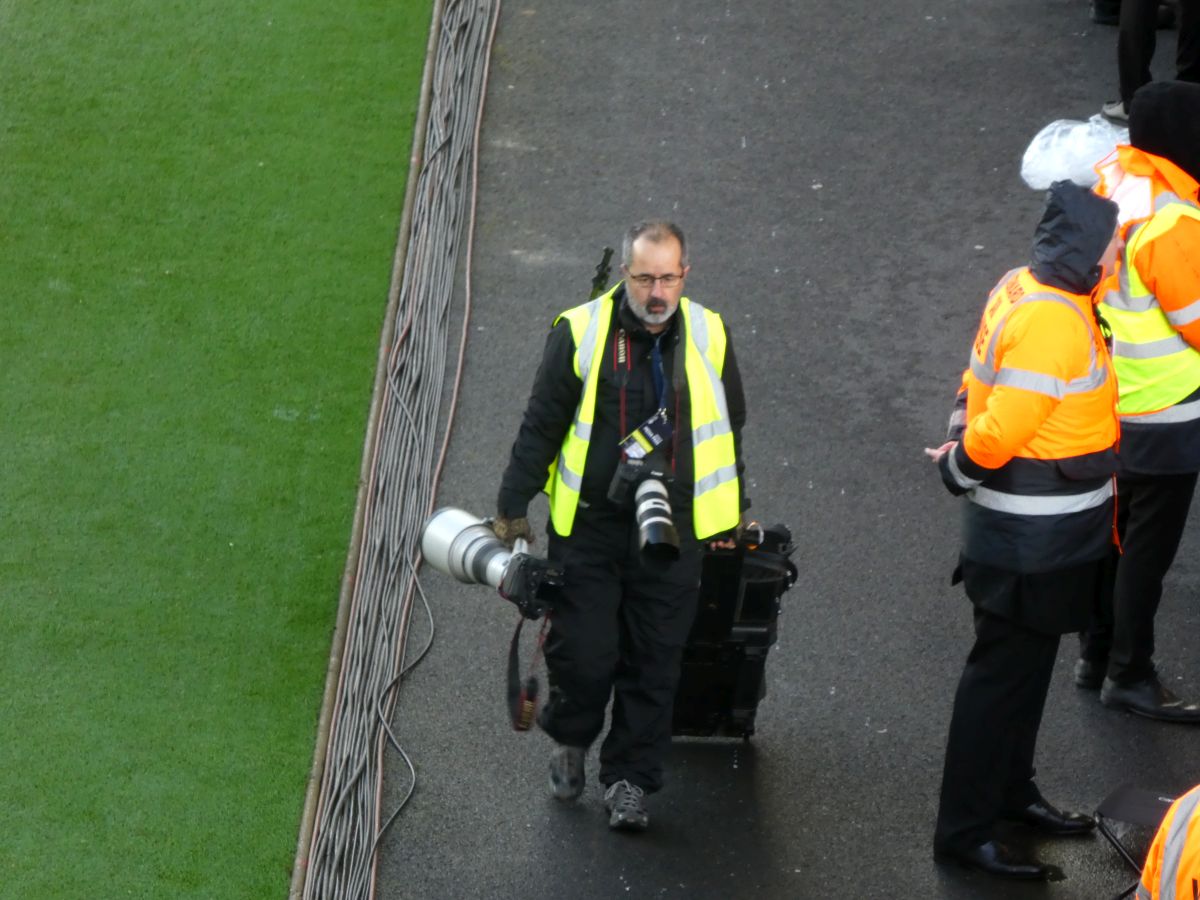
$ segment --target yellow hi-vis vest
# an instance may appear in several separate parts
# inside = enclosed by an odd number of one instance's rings
[[[1131,225],[1118,276],[1119,290],[1109,290],[1098,307],[1111,328],[1114,340],[1112,356],[1119,390],[1118,411],[1122,418],[1130,417],[1140,423],[1150,424],[1182,421],[1181,416],[1193,419],[1197,413],[1172,409],[1174,405],[1194,391],[1200,383],[1200,353],[1188,344],[1172,325],[1170,315],[1163,310],[1157,298],[1141,279],[1132,263],[1139,248],[1146,242],[1169,230],[1184,216],[1200,220],[1200,208],[1166,191],[1155,199],[1155,212],[1149,219]]]
[[[735,528],[741,518],[735,446],[721,376],[725,359],[726,335],[721,316],[683,297],[678,304],[684,330],[685,371],[690,402],[694,483],[692,512],[696,537],[702,539]],[[601,297],[561,313],[554,323],[567,319],[576,348],[573,360],[574,372],[583,385],[580,402],[556,460],[551,464],[545,490],[549,495],[550,517],[556,534],[567,536],[571,533],[578,504],[594,417],[599,376],[618,283]]]

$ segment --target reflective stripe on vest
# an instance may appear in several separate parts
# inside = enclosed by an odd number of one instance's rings
[[[693,499],[693,517],[696,537],[704,538],[736,527],[740,518],[740,498],[734,441],[721,375],[725,359],[726,339],[724,326],[719,315],[698,304],[680,300],[685,329],[685,370],[689,391],[692,434],[694,490]]]
[[[1185,215],[1200,221],[1200,208],[1168,191],[1162,191],[1153,200],[1153,217],[1132,225],[1129,229],[1118,275],[1118,290],[1109,290],[1099,306],[1113,333],[1113,361],[1119,388],[1118,410],[1122,418],[1140,422],[1149,422],[1147,415],[1165,411],[1192,392],[1200,382],[1200,354],[1181,337],[1176,329],[1200,318],[1200,300],[1181,310],[1168,314],[1132,264],[1140,247],[1170,229]],[[1189,421],[1197,416],[1188,415],[1159,421]]]
[[[1113,487],[1110,479],[1101,487],[1095,490],[1076,494],[1038,496],[1006,493],[979,486],[968,493],[969,499],[980,506],[1000,512],[1018,515],[1037,516],[1063,515],[1094,508],[1107,502],[1113,495]]]
[[[724,326],[718,314],[681,297],[679,310],[683,318],[685,365],[691,410],[694,484],[693,518],[696,536],[702,538],[734,528],[740,519],[738,482],[735,451],[721,375],[724,363],[726,340]],[[556,534],[570,536],[577,510],[595,410],[599,373],[613,311],[613,296],[619,284],[598,299],[564,312],[554,321],[568,320],[576,346],[574,369],[584,386],[578,408],[556,461],[551,465],[545,489],[549,495],[551,520]]]
[[[1184,403],[1180,403],[1154,413],[1122,417],[1123,420],[1141,424],[1174,424],[1184,422],[1190,422],[1200,419],[1200,399]]]
[[[612,315],[614,287],[601,297],[562,313],[555,321],[567,320],[576,346],[573,363],[575,373],[584,385],[573,423],[564,440],[557,459],[551,464],[545,489],[549,496],[550,518],[556,533],[567,537],[571,532],[582,486],[582,479],[594,421],[595,403],[603,352]]]
[[[1167,829],[1166,833],[1156,835],[1155,844],[1162,843],[1162,853],[1157,876],[1157,883],[1148,887],[1144,884],[1139,884],[1139,891],[1145,891],[1144,896],[1158,900],[1175,900],[1179,896],[1176,891],[1180,869],[1194,817],[1200,804],[1200,787],[1193,789],[1175,801],[1164,820],[1163,826]],[[1195,877],[1195,873],[1184,872],[1185,876]],[[1185,896],[1187,900],[1192,900],[1190,894]]]
[[[1082,321],[1086,332],[1090,334],[1092,325],[1077,305],[1066,298],[1052,292],[1037,292],[1026,295],[1009,307],[1002,320],[995,328],[988,343],[985,358],[981,361],[973,351],[970,360],[971,373],[980,383],[990,386],[1006,385],[1028,390],[1060,400],[1069,394],[1086,393],[1102,387],[1107,381],[1108,371],[1104,360],[1098,356],[1094,344],[1089,343],[1090,357],[1088,374],[1068,381],[1046,374],[1008,367],[995,368],[995,351],[1000,337],[1012,313],[1021,306],[1031,302],[1056,302],[1072,310]]]

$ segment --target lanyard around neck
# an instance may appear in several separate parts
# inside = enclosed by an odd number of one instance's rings
[[[627,333],[622,327],[617,333],[614,343],[613,354],[614,369],[617,374],[620,387],[620,428],[622,436],[628,432],[627,417],[626,387],[632,367],[631,341]],[[656,398],[656,409],[665,409],[666,381],[661,346],[661,334],[655,337],[651,353],[651,370]]]

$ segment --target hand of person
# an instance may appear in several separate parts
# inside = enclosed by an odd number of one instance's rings
[[[512,549],[517,539],[522,538],[530,544],[534,544],[534,536],[528,521],[526,517],[507,518],[499,515],[491,523],[492,529],[496,535],[508,548]]]
[[[956,441],[948,441],[936,448],[925,448],[924,452],[934,463],[938,463],[943,456],[952,450],[958,442]]]
[[[708,543],[709,548],[713,550],[722,549],[736,549],[743,532],[748,528],[760,528],[757,522],[747,522],[744,513],[743,517],[735,529],[710,539]]]

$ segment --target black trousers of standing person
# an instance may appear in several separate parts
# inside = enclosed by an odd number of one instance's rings
[[[1138,88],[1152,80],[1151,63],[1156,47],[1156,34],[1159,0],[1121,0],[1118,41],[1118,69],[1121,99],[1127,112],[1134,93]],[[1176,78],[1183,81],[1200,82],[1200,0],[1177,0],[1178,12],[1178,33],[1176,53]]]
[[[570,537],[549,536],[549,558],[564,569],[564,590],[553,611],[545,649],[550,688],[549,697],[538,719],[542,729],[560,744],[589,747],[602,731],[609,698],[613,698],[610,729],[601,747],[599,780],[606,785],[625,779],[651,793],[662,787],[664,762],[670,747],[673,704],[680,675],[683,650],[697,611],[701,565],[701,545],[690,535],[691,522],[678,522],[681,541],[681,558],[672,562],[652,561],[639,552],[638,530],[631,513],[609,513],[580,509]]]
[[[1173,562],[1184,531],[1197,481],[1197,472],[1176,475],[1132,476],[1118,478],[1118,530],[1122,552],[1109,561],[1107,583],[1102,591],[1089,629],[1081,637],[1081,656],[1096,662],[1108,661],[1107,675],[1122,686],[1137,683],[1155,675],[1153,657],[1155,646],[1154,621],[1161,598],[1164,578]]]
[[[934,842],[935,852],[964,851],[994,838],[994,825],[1005,811],[1018,811],[1041,799],[1034,777],[1033,761],[1037,738],[1060,637],[1039,632],[977,607],[975,611],[976,640],[958,684],[949,731]]]

